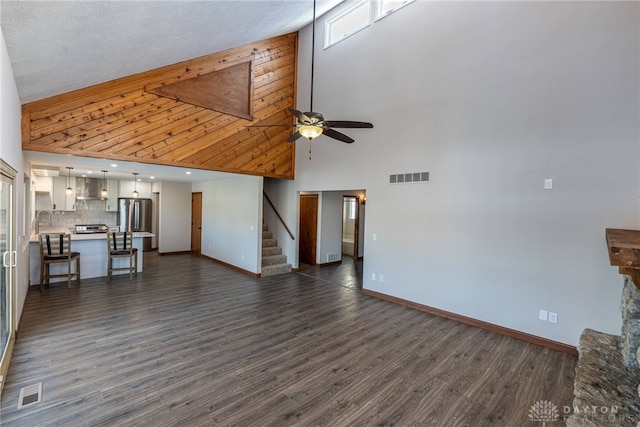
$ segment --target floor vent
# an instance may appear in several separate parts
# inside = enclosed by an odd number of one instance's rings
[[[18,409],[19,409],[41,402],[42,390],[42,383],[38,383],[25,387],[21,388],[19,398]]]
[[[337,253],[328,253],[327,256],[327,262],[339,261],[339,254]]]

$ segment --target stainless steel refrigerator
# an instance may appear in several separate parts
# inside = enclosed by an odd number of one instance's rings
[[[118,198],[118,224],[120,231],[147,232],[152,232],[152,199],[128,198]],[[147,237],[143,239],[143,251],[151,251],[151,237]]]

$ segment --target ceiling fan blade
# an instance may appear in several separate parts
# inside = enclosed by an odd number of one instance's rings
[[[352,143],[355,141],[354,140],[346,135],[332,129],[324,127],[322,134],[337,140],[347,143]]]
[[[295,141],[303,135],[299,134],[301,133],[297,131],[295,133],[290,136],[287,140],[287,142],[293,142]]]
[[[262,125],[247,125],[244,127],[294,127],[297,125],[287,124],[266,124]]]
[[[373,123],[354,121],[325,121],[324,124],[332,128],[373,128]]]
[[[291,108],[287,108],[293,115],[297,117],[298,121],[302,123],[310,123],[311,119],[305,114],[297,110]]]

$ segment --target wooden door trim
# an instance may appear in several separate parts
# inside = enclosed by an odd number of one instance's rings
[[[355,261],[359,259],[358,255],[359,251],[359,226],[360,218],[359,220],[360,212],[360,196],[356,195],[348,194],[343,194],[342,207],[341,230],[341,240],[344,233],[344,202],[345,198],[351,198],[355,199],[356,204],[354,227],[354,240],[353,253],[351,258]],[[341,242],[341,250],[342,248],[342,240]]]
[[[191,213],[191,248],[190,252],[201,257],[202,253],[202,192],[192,192]],[[195,232],[194,228],[195,226],[194,222],[197,218],[198,215],[200,219],[198,229],[197,231],[199,235],[198,241],[199,243],[198,247],[194,247],[194,240]],[[199,212],[195,212],[195,205],[194,196],[199,197]]]
[[[358,260],[359,248],[359,233],[360,211],[360,199],[358,196],[354,196],[356,201],[356,207],[354,227],[354,244],[353,255],[352,260],[357,261]]]
[[[304,250],[303,246],[306,242],[302,227],[303,211],[302,207],[303,201],[302,203],[303,198],[311,199],[315,199],[315,215],[313,227],[315,228],[313,233],[312,240],[310,247],[311,253],[312,263],[305,261],[305,264],[318,265],[317,254],[318,235],[317,237],[318,219],[319,195],[316,193],[303,194],[299,194],[299,217],[298,221],[299,227],[299,237],[298,254],[299,262],[303,262],[301,259],[301,250]]]

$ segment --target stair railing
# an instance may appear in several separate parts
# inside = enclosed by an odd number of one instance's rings
[[[295,240],[294,236],[290,230],[277,210],[269,198],[267,194],[263,190],[263,194],[269,204],[275,213],[277,217],[284,227],[285,229],[288,233],[292,240]]]

